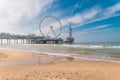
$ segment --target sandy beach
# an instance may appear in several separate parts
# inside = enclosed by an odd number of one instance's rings
[[[31,58],[35,57],[35,54],[32,52],[28,52],[15,50],[0,50],[0,62],[3,61],[9,61],[22,60]],[[29,55],[28,56],[28,54],[29,54]]]
[[[99,61],[81,61],[77,62],[73,61],[67,61],[63,62],[59,62],[53,63],[43,64],[37,65],[39,64],[33,65],[22,65],[4,66],[0,66],[0,80],[120,80],[120,63],[107,62]],[[9,54],[11,56],[7,56],[9,57],[7,58],[3,58],[2,56],[1,60],[19,60],[17,59],[21,60],[22,59],[34,57],[33,53],[31,53],[31,57],[29,52],[29,56],[27,52],[11,51],[6,50],[8,51],[1,51],[1,53]],[[17,54],[15,53],[19,53],[19,55]],[[12,56],[13,54],[15,57]],[[10,54],[8,53],[12,53]]]

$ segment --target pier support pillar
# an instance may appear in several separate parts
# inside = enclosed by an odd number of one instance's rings
[[[0,42],[2,46],[3,42],[2,40],[3,40],[1,37],[1,42]]]

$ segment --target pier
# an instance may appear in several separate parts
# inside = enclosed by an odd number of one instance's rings
[[[41,36],[38,36],[34,34],[22,35],[13,34],[9,33],[0,33],[0,42],[1,46],[3,44],[62,44],[63,43],[63,39],[61,38],[56,38],[48,39]]]

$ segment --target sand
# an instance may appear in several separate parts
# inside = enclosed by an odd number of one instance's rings
[[[0,80],[120,80],[120,64],[116,63],[106,62],[90,61],[84,61],[80,62],[70,62],[54,63],[50,64],[34,65],[28,65],[14,66],[0,67]]]
[[[35,57],[35,54],[32,52],[28,52],[15,50],[0,50],[0,62],[5,61],[9,61],[22,60]],[[29,55],[28,56],[28,54],[29,54]]]
[[[39,64],[33,65],[21,65],[5,66],[0,66],[0,80],[120,80],[120,63],[107,62],[99,61],[81,61],[77,62],[73,61],[68,61],[64,62],[60,62],[52,63],[43,64],[37,65]],[[25,52],[20,52],[19,55],[23,58],[18,58],[21,59],[30,58],[31,56],[30,57],[26,56],[29,54]],[[11,57],[13,58],[6,58],[6,60],[16,60],[16,57]],[[12,56],[14,54],[14,56],[19,56],[13,53],[15,52],[9,51],[8,52],[12,52]],[[6,51],[2,51],[5,53]],[[4,57],[0,58],[3,59],[3,58]]]

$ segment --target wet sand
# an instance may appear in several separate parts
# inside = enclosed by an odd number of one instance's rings
[[[35,57],[35,53],[31,52],[20,51],[16,50],[0,50],[0,62],[3,61],[9,61],[22,60],[26,59],[33,58]]]
[[[21,65],[5,66],[0,66],[0,80],[120,80],[120,63],[107,62],[99,61],[80,61],[78,62],[72,61],[73,59],[69,57],[67,57],[68,61],[62,62],[51,63],[43,64],[37,65],[39,64],[33,65]],[[12,57],[12,59],[6,59],[9,60],[16,60],[16,57]],[[26,54],[26,56],[30,53],[25,54],[24,52],[24,57]],[[24,59],[25,57],[21,58],[19,59]],[[22,55],[21,52],[20,54]]]

